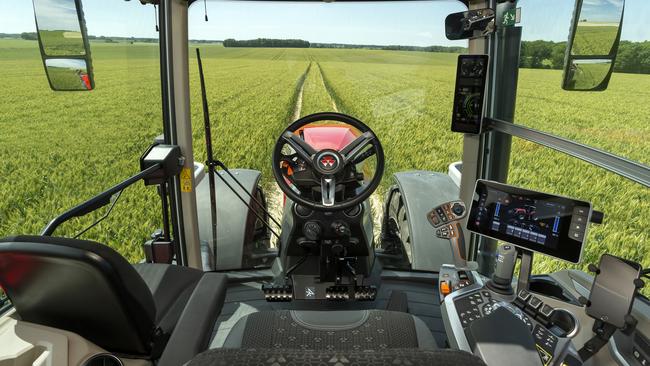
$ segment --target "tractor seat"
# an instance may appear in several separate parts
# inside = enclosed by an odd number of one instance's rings
[[[142,278],[152,294],[156,309],[156,317],[155,322],[164,328],[173,329],[173,326],[177,321],[184,307],[198,282],[204,274],[202,271],[187,267],[166,264],[146,263],[139,263],[132,266]]]
[[[89,241],[64,238],[36,236],[18,236],[0,239],[0,286],[4,289],[21,320],[74,332],[110,352],[157,360],[163,353],[169,338],[180,338],[176,333],[183,333],[181,345],[185,352],[175,351],[175,357],[182,355],[187,360],[207,348],[213,321],[219,313],[225,296],[226,276],[174,265],[158,264],[140,264],[133,266],[115,251],[107,246]]]
[[[321,365],[344,366],[350,365],[385,366],[405,365],[416,366],[486,366],[482,360],[468,352],[447,349],[443,350],[427,350],[410,348],[402,349],[396,349],[374,350],[362,352],[352,351],[331,351],[264,349],[229,349],[219,348],[205,351],[192,359],[187,366],[219,366],[223,365],[234,366],[285,365]]]
[[[270,349],[290,349],[324,351],[357,351],[416,348],[425,349],[436,349],[436,342],[426,324],[418,318],[407,313],[381,310],[325,311],[279,310],[252,313],[240,319],[233,327],[224,341],[223,348]]]

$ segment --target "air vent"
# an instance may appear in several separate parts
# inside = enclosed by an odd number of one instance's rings
[[[91,357],[83,363],[83,366],[123,366],[122,362],[117,356],[107,353],[102,354],[98,354]]]

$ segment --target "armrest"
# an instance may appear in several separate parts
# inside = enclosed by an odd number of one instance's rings
[[[488,316],[479,319],[470,324],[469,336],[474,354],[480,357],[487,365],[514,366],[526,365],[535,366],[543,366],[537,351],[534,339],[526,325],[506,309],[500,308]]]
[[[157,366],[175,366],[182,365],[207,348],[216,319],[220,313],[225,299],[227,276],[219,273],[205,273],[193,291],[159,360]]]

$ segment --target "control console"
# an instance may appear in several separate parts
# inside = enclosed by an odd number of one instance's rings
[[[505,296],[495,292],[477,282],[462,290],[455,292],[445,300],[443,313],[447,313],[446,320],[451,328],[457,328],[457,333],[452,332],[458,347],[471,352],[475,346],[472,342],[471,328],[473,323],[480,319],[491,315],[501,308],[505,309],[522,322],[531,334],[542,365],[546,366],[562,364],[557,360],[562,360],[569,354],[577,354],[570,341],[578,327],[576,318],[570,313],[563,309],[556,309],[528,291],[522,290],[514,296]],[[454,316],[450,316],[449,312],[453,312]],[[496,328],[495,333],[500,332]]]
[[[574,366],[589,365],[593,357],[609,343],[610,353],[619,362],[628,354],[641,364],[646,363],[646,358],[636,345],[643,343],[636,329],[638,321],[632,311],[638,292],[645,284],[641,278],[650,275],[650,269],[643,269],[638,263],[606,254],[602,255],[598,267],[590,263],[589,268],[595,275],[588,298],[581,297],[582,308],[556,297],[556,292],[542,287],[531,286],[530,275],[534,251],[573,263],[581,262],[588,223],[602,223],[603,213],[593,210],[590,202],[515,187],[492,181],[478,180],[467,217],[467,229],[478,234],[507,242],[497,249],[495,258],[496,266],[489,280],[464,266],[442,265],[439,279],[442,316],[450,346],[476,354],[489,365],[517,366],[521,365]],[[453,209],[453,202],[436,208],[429,213],[429,221],[437,230],[436,235],[452,239],[460,231],[451,225],[466,213],[457,206],[458,216]],[[595,319],[590,323],[593,336],[585,343],[582,331],[576,346],[570,341],[579,331],[579,324],[575,315],[568,308]],[[513,288],[513,274],[517,258],[521,259],[516,293]],[[627,342],[620,349],[615,342]]]

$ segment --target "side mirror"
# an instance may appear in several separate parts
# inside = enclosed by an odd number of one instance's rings
[[[606,89],[612,74],[620,40],[625,0],[576,0],[572,24],[565,55],[563,79],[562,86],[563,90],[588,91],[602,91]]]
[[[81,0],[33,0],[34,12],[41,55],[50,86],[54,90],[59,91],[92,90],[94,86],[93,72],[86,28],[82,9]]]
[[[495,31],[495,12],[491,9],[487,8],[449,14],[446,18],[445,25],[446,36],[449,40],[470,39],[483,37]]]

